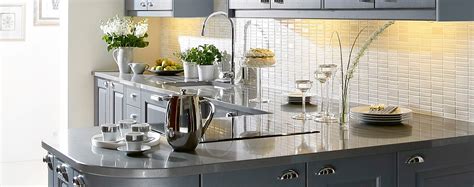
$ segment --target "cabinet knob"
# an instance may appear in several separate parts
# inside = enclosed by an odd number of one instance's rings
[[[336,173],[336,169],[335,171],[334,167],[330,166],[328,166],[321,168],[316,174],[316,175],[321,176],[332,175]]]
[[[260,0],[262,4],[263,3],[266,4],[270,3],[270,0]]]
[[[274,2],[280,4],[284,4],[284,0],[274,0]]]
[[[291,169],[289,170],[283,171],[281,175],[276,178],[281,181],[295,179],[299,177],[299,174],[295,171]]]
[[[64,178],[64,181],[65,179],[67,183],[69,179],[68,176],[67,170],[68,166],[65,164],[60,164],[62,165],[58,165],[56,168],[56,172]]]
[[[105,88],[108,88],[108,82],[105,82],[103,83]]]
[[[406,164],[410,165],[414,164],[418,164],[423,163],[425,162],[424,158],[420,155],[415,155],[411,157],[406,161]]]
[[[146,3],[142,1],[141,3],[140,1],[140,6],[142,7],[146,7]]]
[[[137,94],[133,93],[131,93],[130,96],[130,98],[136,98],[137,96]]]
[[[359,2],[366,3],[372,3],[374,1],[370,0],[359,0]]]
[[[115,88],[115,85],[112,81],[110,84],[112,88]]]
[[[49,154],[47,154],[47,155],[43,157],[43,162],[47,164],[48,168],[51,170],[53,170],[53,155]]]
[[[84,180],[84,177],[81,175],[79,175],[73,178],[73,186],[76,187],[86,187]]]
[[[131,114],[130,117],[131,119],[135,119],[139,116],[136,114]]]
[[[148,6],[151,7],[155,6],[154,5],[152,2],[148,2]]]

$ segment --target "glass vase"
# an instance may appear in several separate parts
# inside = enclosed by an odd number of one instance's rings
[[[349,86],[345,86],[347,87],[343,87],[340,93],[341,93],[341,95],[339,107],[339,115],[340,113],[339,119],[340,125],[343,127],[347,127],[349,126],[350,118],[350,105]]]

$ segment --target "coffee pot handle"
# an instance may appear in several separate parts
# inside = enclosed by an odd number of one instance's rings
[[[213,103],[206,99],[205,99],[201,101],[201,104],[205,103],[206,104],[209,106],[210,112],[207,118],[206,119],[206,120],[203,127],[202,134],[201,136],[205,136],[204,135],[210,124],[213,118],[215,111],[215,105]]]

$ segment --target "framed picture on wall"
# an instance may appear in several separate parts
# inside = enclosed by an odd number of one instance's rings
[[[0,4],[0,40],[24,40],[25,32],[25,5]]]
[[[35,0],[35,13],[34,24],[37,25],[59,25],[59,20],[60,12],[59,10],[60,0]]]

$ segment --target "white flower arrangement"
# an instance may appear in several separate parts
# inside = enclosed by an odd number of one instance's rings
[[[131,17],[122,17],[116,16],[101,24],[100,29],[103,31],[104,35],[102,38],[108,45],[107,48],[108,51],[121,47],[134,47],[143,48],[148,46],[150,44],[144,39],[148,37],[147,30],[148,32],[148,24],[146,19],[138,22],[134,22]]]

